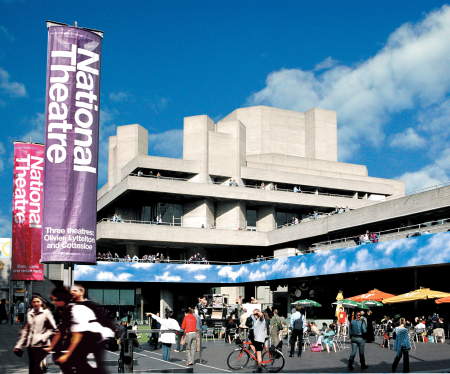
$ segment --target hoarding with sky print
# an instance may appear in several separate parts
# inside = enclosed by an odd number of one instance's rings
[[[42,262],[96,263],[96,200],[98,149],[99,107],[99,81],[102,33],[96,31],[52,23],[48,23],[47,85],[46,108],[46,141],[43,230],[42,237]]]

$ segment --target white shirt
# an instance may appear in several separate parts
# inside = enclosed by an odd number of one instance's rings
[[[180,330],[180,328],[179,324],[175,319],[171,318],[165,319],[152,314],[152,318],[156,320],[160,323],[161,327],[159,328],[162,330]],[[175,332],[161,332],[160,342],[168,344],[175,344],[176,342]]]
[[[95,313],[89,308],[83,305],[73,304],[71,312],[72,314],[72,321],[71,332],[89,332],[100,333],[103,339],[111,338],[114,337],[114,332],[110,329],[101,325],[99,322],[89,322],[97,319],[96,318]]]

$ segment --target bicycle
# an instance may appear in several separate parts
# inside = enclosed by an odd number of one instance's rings
[[[232,370],[239,370],[245,368],[248,364],[250,360],[257,362],[256,354],[250,347],[252,343],[249,341],[243,341],[236,337],[236,344],[240,347],[235,349],[228,355],[227,362],[228,367]],[[278,349],[274,347],[268,349],[265,344],[262,353],[262,361],[261,363],[268,372],[278,372],[282,370],[285,364],[285,359],[283,353]]]

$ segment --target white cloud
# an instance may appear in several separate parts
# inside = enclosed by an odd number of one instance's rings
[[[254,271],[256,272],[250,272],[248,276],[248,279],[251,281],[263,280],[268,279],[268,275],[266,272],[262,272],[258,270]]]
[[[398,179],[404,181],[407,187],[407,191],[408,193],[421,191],[420,190],[444,184],[450,180],[450,148],[446,148],[442,153],[438,159],[416,171],[411,172],[407,172],[399,176]]]
[[[211,268],[211,265],[207,264],[182,264],[176,266],[176,269],[179,269],[184,270],[189,272],[193,272],[203,270],[201,271]]]
[[[411,238],[412,239],[402,239],[389,241],[378,243],[373,247],[377,251],[382,252],[383,255],[390,256],[394,251],[407,250],[411,249],[412,247],[413,249],[416,244],[416,240]]]
[[[80,276],[92,273],[98,270],[96,268],[95,266],[87,265],[77,265],[75,269],[75,277],[76,279],[79,275]]]
[[[29,123],[31,126],[28,131],[22,137],[22,141],[29,141],[33,142],[44,143],[45,133],[45,114],[41,112],[37,112],[33,117],[26,120],[26,123]]]
[[[233,271],[233,267],[231,266],[225,266],[219,269],[218,276],[228,278],[234,281],[240,276],[248,272],[247,268],[243,265],[241,265],[237,271]]]
[[[375,269],[379,266],[378,265],[372,256],[366,248],[361,248],[363,249],[358,250],[356,254],[353,262],[350,267],[349,271],[358,271],[371,269]]]
[[[160,113],[166,109],[170,101],[168,98],[164,97],[157,97],[157,98],[147,101],[148,106],[155,114],[159,114]]]
[[[155,155],[169,157],[180,158],[182,157],[183,143],[183,130],[173,129],[161,133],[149,134],[149,150],[150,154]]]
[[[407,262],[407,266],[412,266],[424,264],[428,264],[433,263],[433,264],[446,263],[450,262],[450,233],[438,233],[440,234],[430,235],[430,240],[428,244],[420,248],[416,254]]]
[[[196,275],[195,274],[194,278],[199,281],[202,281],[206,279],[207,278],[206,275],[200,274]]]
[[[8,72],[0,67],[0,93],[4,92],[3,93],[10,97],[25,97],[27,94],[25,86],[23,83],[15,82],[10,80],[10,76]]]
[[[338,65],[338,61],[334,59],[330,56],[328,56],[328,57],[316,65],[313,70],[316,71],[324,70],[329,69],[337,65]]]
[[[119,91],[117,92],[113,92],[109,93],[109,99],[114,102],[124,102],[129,100],[131,96],[132,95],[128,93],[123,91]]]
[[[134,263],[130,266],[136,269],[147,269],[151,268],[154,264],[155,263]]]
[[[133,275],[129,273],[123,273],[117,274],[110,272],[102,271],[100,272],[99,272],[96,278],[96,280],[101,281],[115,281],[119,282],[128,281]]]
[[[430,13],[422,22],[415,24],[405,24],[392,33],[384,47],[374,56],[356,66],[336,65],[322,73],[297,69],[281,69],[268,75],[265,87],[251,96],[248,100],[250,104],[265,104],[290,109],[304,111],[316,106],[337,111],[340,125],[340,159],[347,159],[363,145],[381,146],[384,139],[384,126],[391,116],[404,110],[425,108],[443,99],[450,89],[450,65],[447,60],[450,53],[450,6],[444,6],[437,11]]]
[[[345,259],[344,259],[339,262],[336,256],[337,255],[334,255],[329,257],[323,265],[322,268],[322,274],[326,274],[341,273],[347,272],[347,264]]]
[[[312,275],[316,274],[316,267],[313,265],[309,267],[306,266],[305,263],[301,263],[300,266],[290,270],[286,277],[303,277]]]
[[[423,148],[426,144],[426,140],[422,137],[412,128],[406,128],[403,132],[391,135],[390,146],[393,147],[398,147],[406,149],[414,149]]]
[[[155,281],[170,282],[179,282],[181,281],[181,277],[177,276],[171,276],[169,272],[167,271],[160,275],[156,275],[155,277]]]

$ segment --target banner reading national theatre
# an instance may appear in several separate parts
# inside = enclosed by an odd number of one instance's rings
[[[14,164],[12,218],[12,243],[11,280],[43,280],[43,266],[40,262],[41,252],[42,210],[44,167],[44,146],[40,144],[22,143],[18,142],[14,144]]]
[[[99,122],[99,82],[102,32],[52,23],[48,23],[47,85],[46,108],[46,135],[44,197],[44,210],[42,240],[42,262],[47,263],[57,262],[90,264],[96,262],[96,202]]]

